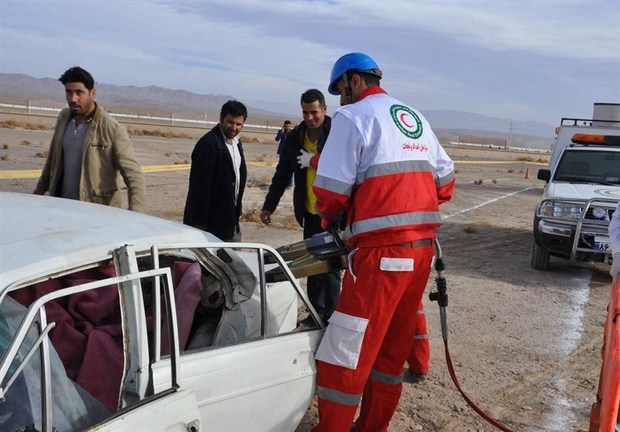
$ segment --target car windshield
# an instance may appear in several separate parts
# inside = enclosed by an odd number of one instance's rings
[[[555,175],[554,180],[575,183],[593,183],[609,185],[620,185],[620,152],[611,150],[607,151],[599,151],[595,150],[589,151],[575,151],[567,150],[563,155],[559,162]]]

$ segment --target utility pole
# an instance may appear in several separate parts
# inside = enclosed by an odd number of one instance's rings
[[[509,137],[507,141],[507,148],[508,150],[511,146],[511,140],[513,128],[513,122],[510,122],[509,135]]]

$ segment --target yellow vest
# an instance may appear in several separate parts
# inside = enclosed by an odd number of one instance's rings
[[[307,190],[305,202],[306,210],[309,213],[313,214],[317,214],[316,205],[317,200],[312,188],[312,186],[316,176],[316,170],[310,166],[306,168],[306,190]],[[318,140],[314,142],[310,141],[306,132],[304,135],[304,139],[303,148],[307,151],[317,154],[318,152]]]

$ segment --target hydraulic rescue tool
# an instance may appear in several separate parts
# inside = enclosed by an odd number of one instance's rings
[[[324,232],[316,234],[310,238],[288,245],[276,249],[283,259],[288,262],[289,267],[295,277],[300,278],[330,272],[328,271],[345,269],[347,265],[347,256],[350,251],[338,233],[337,228],[333,227]],[[279,267],[265,272],[267,282],[274,282],[286,280],[286,277]],[[275,258],[269,254],[265,254],[265,264],[276,263]]]

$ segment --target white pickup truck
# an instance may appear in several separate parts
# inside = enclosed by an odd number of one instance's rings
[[[542,200],[536,207],[533,226],[534,240],[531,262],[532,269],[549,270],[551,255],[572,261],[584,261],[611,262],[611,253],[608,231],[608,224],[620,198],[620,104],[596,103],[594,107],[593,119],[562,118],[561,124],[556,130],[556,141],[548,168],[539,170],[537,178],[546,182]]]

